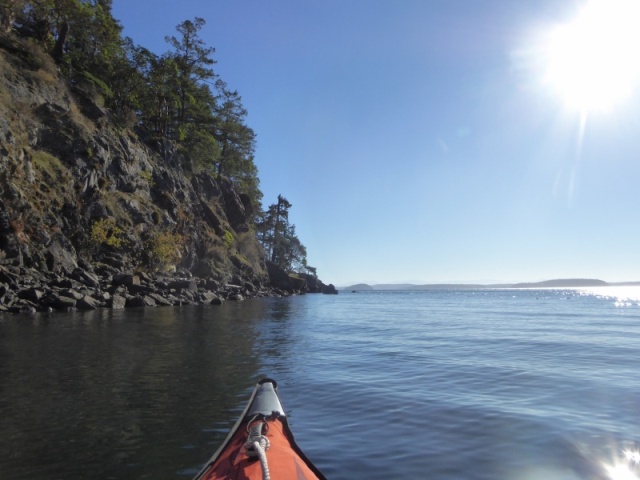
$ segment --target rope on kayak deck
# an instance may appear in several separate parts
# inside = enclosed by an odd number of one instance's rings
[[[248,426],[249,435],[245,445],[246,453],[248,457],[258,457],[261,464],[263,475],[263,480],[270,480],[270,476],[266,453],[270,446],[270,443],[268,438],[262,434],[263,426],[267,426],[265,421],[261,420],[252,425],[250,421]]]

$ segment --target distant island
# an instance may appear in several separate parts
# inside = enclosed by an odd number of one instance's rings
[[[597,279],[553,279],[548,281],[517,283],[493,284],[412,284],[408,283],[402,284],[377,284],[373,285],[365,284],[358,284],[342,287],[338,290],[349,291],[386,291],[409,290],[413,291],[426,290],[469,289],[520,288],[524,289],[533,288],[565,288],[588,287],[611,286],[640,286],[640,281],[634,282],[607,282]]]

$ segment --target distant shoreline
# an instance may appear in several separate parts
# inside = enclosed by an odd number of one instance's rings
[[[357,284],[349,286],[339,287],[338,290],[347,291],[375,291],[420,290],[470,289],[484,289],[507,288],[517,289],[544,288],[567,288],[619,286],[640,286],[640,281],[630,282],[606,282],[602,280],[594,279],[554,279],[545,281],[537,282],[508,283],[494,284],[412,284],[408,283],[404,284]]]

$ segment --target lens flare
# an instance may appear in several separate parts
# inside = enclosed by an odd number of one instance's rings
[[[609,109],[621,103],[628,98],[637,86],[640,76],[640,30],[637,26],[640,19],[640,3],[636,0],[590,0],[572,22],[560,25],[549,31],[542,48],[544,59],[544,82],[560,95],[568,105],[585,111]]]

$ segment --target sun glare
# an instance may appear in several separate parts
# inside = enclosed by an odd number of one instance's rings
[[[612,464],[602,464],[607,475],[610,480],[638,480],[637,469],[638,464],[640,461],[640,453],[636,450],[629,450],[627,449],[622,452],[624,456],[624,460],[620,458]]]
[[[590,0],[572,22],[561,25],[552,30],[546,38],[543,45],[544,65],[544,82],[560,95],[567,104],[582,111],[601,110],[609,109],[622,102],[630,96],[640,79],[640,0]]]
[[[623,453],[625,457],[629,462],[633,464],[638,465],[640,464],[640,452],[636,450],[632,450],[624,449]]]
[[[638,478],[634,472],[626,465],[618,465],[614,466],[605,466],[605,470],[610,480],[638,480]]]

